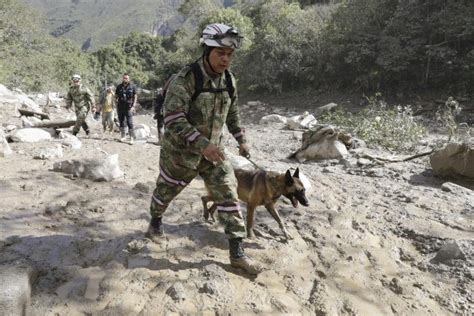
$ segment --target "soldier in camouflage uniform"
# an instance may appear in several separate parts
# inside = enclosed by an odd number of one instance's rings
[[[72,84],[68,92],[66,100],[66,108],[69,109],[72,107],[73,102],[76,115],[76,123],[73,129],[73,135],[78,135],[76,134],[79,132],[81,125],[84,130],[87,136],[90,131],[86,121],[86,117],[90,110],[95,111],[95,103],[94,96],[90,90],[86,87],[81,84],[81,77],[77,74],[72,76]]]
[[[235,90],[231,93],[228,88],[230,79],[235,89],[235,78],[227,69],[230,65],[234,50],[240,47],[241,37],[234,28],[221,24],[210,24],[204,30],[200,41],[203,48],[203,56],[196,62],[202,74],[202,91],[196,96],[196,80],[190,64],[180,71],[169,86],[164,106],[164,117],[165,130],[160,155],[160,173],[152,196],[150,210],[152,216],[146,236],[156,242],[160,242],[164,235],[162,217],[170,202],[198,175],[202,177],[210,194],[217,205],[219,221],[225,226],[225,234],[228,236],[231,266],[243,269],[252,274],[257,274],[263,269],[260,264],[243,253],[242,240],[246,235],[246,229],[240,210],[237,193],[237,183],[230,161],[224,156],[221,141],[222,131],[225,123],[239,144],[241,155],[249,157],[249,148],[241,125]]]

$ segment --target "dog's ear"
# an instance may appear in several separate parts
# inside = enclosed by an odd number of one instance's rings
[[[294,176],[292,177],[299,178],[299,168],[297,168],[294,173],[293,175]]]
[[[285,175],[285,182],[287,186],[292,186],[294,183],[293,177],[292,176],[290,170],[287,170],[286,174]]]

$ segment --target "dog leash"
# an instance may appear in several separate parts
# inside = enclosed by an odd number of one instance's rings
[[[251,157],[250,154],[245,155],[247,156],[242,156],[245,158],[255,167],[258,169],[262,170],[260,171],[266,171],[263,168],[258,165],[253,161],[249,158]],[[239,145],[238,148],[240,148]]]
[[[247,155],[245,158],[254,166],[258,169],[262,170],[260,171],[266,171],[263,168],[258,165],[253,161],[250,159],[250,155]]]

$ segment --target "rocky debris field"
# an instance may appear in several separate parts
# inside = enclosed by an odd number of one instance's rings
[[[0,284],[0,311],[20,311],[25,307],[31,315],[93,315],[224,314],[408,315],[471,315],[474,308],[474,256],[474,183],[470,180],[441,179],[434,176],[427,157],[399,163],[380,163],[361,158],[352,150],[347,158],[300,163],[286,158],[300,147],[302,132],[282,129],[278,124],[261,125],[256,118],[273,113],[289,116],[296,114],[267,105],[242,106],[243,119],[252,148],[252,161],[263,169],[281,171],[298,167],[312,185],[306,192],[311,206],[295,208],[283,197],[278,203],[281,216],[294,239],[286,241],[274,219],[261,207],[256,212],[257,238],[245,241],[246,252],[265,265],[266,270],[255,277],[230,267],[226,240],[221,226],[203,220],[201,198],[205,193],[203,181],[197,178],[172,202],[164,217],[166,241],[156,245],[143,237],[149,221],[148,206],[157,175],[160,150],[155,137],[132,145],[118,141],[118,133],[102,136],[100,123],[89,119],[93,129],[90,137],[79,136],[81,147],[64,145],[64,139],[54,138],[38,142],[10,142],[11,153],[0,159]],[[117,154],[120,172],[112,181],[95,181],[69,173],[54,171],[54,163],[66,160],[102,159],[109,154]],[[17,113],[4,105],[0,112],[0,122],[5,133],[22,122]],[[157,135],[152,115],[142,111],[135,118],[137,123],[151,126],[151,135]],[[56,155],[37,156],[41,148],[58,148],[63,149]],[[237,144],[226,134],[228,155],[237,154]],[[392,156],[389,152],[371,149],[371,153],[380,156]],[[56,116],[64,115],[62,108],[56,107]],[[435,135],[429,135],[425,147]]]

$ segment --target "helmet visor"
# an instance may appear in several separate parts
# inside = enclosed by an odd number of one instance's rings
[[[213,39],[221,46],[223,47],[227,47],[237,49],[239,49],[241,46],[242,37],[237,35],[229,35],[226,34],[222,35],[214,35]]]

